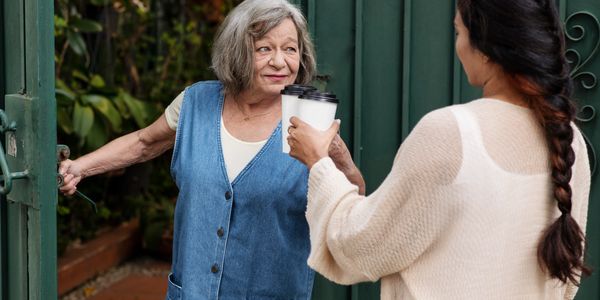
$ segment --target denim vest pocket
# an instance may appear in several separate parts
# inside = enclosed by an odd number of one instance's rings
[[[167,300],[180,300],[181,298],[181,285],[177,284],[172,272],[168,276],[168,285],[167,296]]]

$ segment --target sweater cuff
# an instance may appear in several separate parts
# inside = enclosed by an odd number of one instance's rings
[[[336,187],[339,183],[339,181],[335,179],[341,171],[337,169],[332,159],[328,157],[324,157],[312,166],[310,170],[308,184],[307,217],[313,216],[312,212],[316,212],[323,211],[323,208],[328,207],[330,202],[336,202],[332,194],[333,187]]]
[[[308,201],[306,215],[310,230],[311,250],[308,260],[308,265],[331,280],[341,284],[350,284],[368,279],[355,268],[354,262],[345,255],[344,250],[337,236],[328,237],[328,232],[336,234],[342,231],[343,219],[333,213],[343,200],[345,195],[358,194],[358,188],[347,180],[344,174],[336,168],[335,164],[328,156],[314,164],[310,171],[308,193]]]

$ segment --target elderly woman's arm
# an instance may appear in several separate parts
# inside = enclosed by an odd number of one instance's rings
[[[344,174],[351,183],[359,187],[359,195],[365,195],[366,187],[365,182],[362,175],[360,171],[355,164],[346,145],[340,136],[336,135],[333,140],[329,148],[329,156],[333,161],[338,169],[344,173]]]
[[[114,140],[97,150],[75,160],[67,160],[61,163],[59,171],[64,177],[64,183],[60,190],[66,195],[72,195],[76,190],[76,186],[83,178],[126,167],[131,165],[149,160],[158,156],[173,147],[175,139],[175,131],[170,128],[167,122],[165,115],[163,114],[152,124],[147,127],[120,137]]]

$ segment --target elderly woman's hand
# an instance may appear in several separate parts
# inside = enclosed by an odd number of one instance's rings
[[[350,152],[345,143],[342,139],[339,134],[336,134],[331,143],[328,150],[329,152],[328,154],[334,162],[338,168],[338,169],[342,170],[351,166],[355,166],[351,156]]]
[[[349,181],[359,187],[359,195],[365,195],[366,187],[364,179],[360,171],[353,161],[351,154],[345,143],[338,133],[336,135],[330,145],[329,150],[329,155],[338,169],[343,172]]]
[[[77,185],[83,178],[80,166],[75,161],[67,159],[67,160],[61,162],[59,168],[59,172],[63,177],[63,182],[61,186],[60,185],[60,190],[64,195],[69,196],[74,194],[77,189]]]
[[[288,142],[290,146],[290,155],[305,164],[309,169],[322,158],[328,156],[331,142],[336,136],[339,129],[339,121],[334,121],[330,128],[325,131],[319,131],[296,117],[290,119],[291,125],[288,129],[289,134],[288,138]]]

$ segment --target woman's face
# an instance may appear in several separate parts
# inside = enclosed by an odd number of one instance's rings
[[[300,51],[298,41],[298,34],[294,22],[288,18],[272,29],[263,37],[254,41],[254,76],[253,81],[255,90],[269,95],[279,95],[285,85],[293,84],[296,79],[300,63]]]
[[[455,45],[457,55],[467,75],[469,83],[474,86],[482,87],[489,77],[490,66],[485,56],[478,50],[473,47],[472,46],[469,39],[469,31],[465,26],[459,12],[457,11],[454,22],[455,29],[457,35]]]

